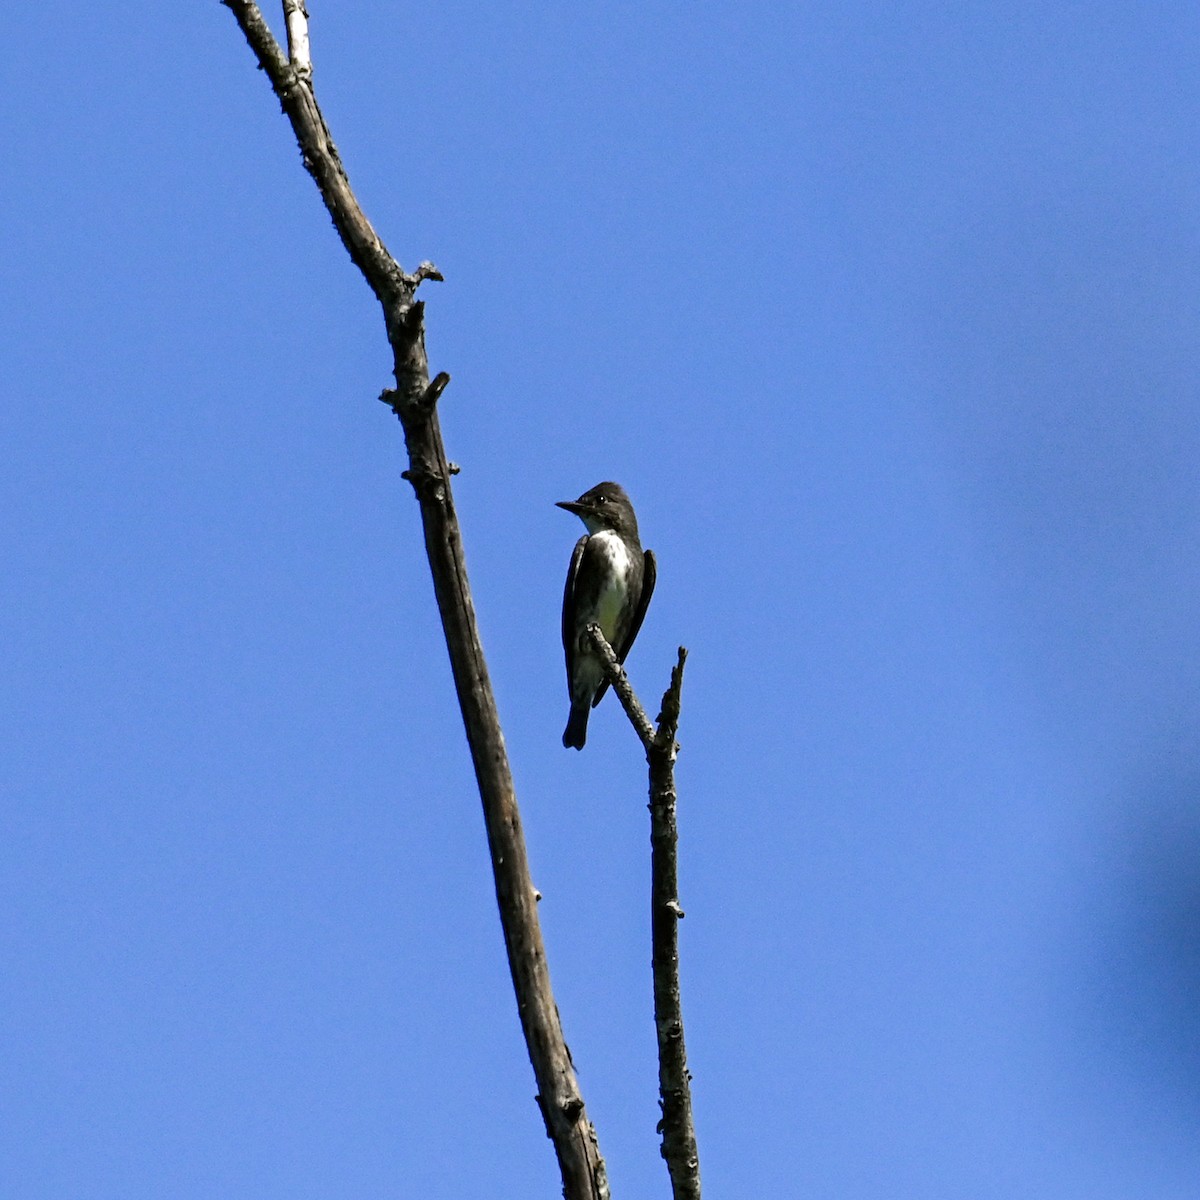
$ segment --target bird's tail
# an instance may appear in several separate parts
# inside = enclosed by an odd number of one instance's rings
[[[572,747],[580,751],[585,746],[589,711],[588,703],[578,705],[572,704],[567,724],[562,739],[564,747]]]

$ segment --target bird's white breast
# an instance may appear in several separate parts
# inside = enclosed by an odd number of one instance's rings
[[[611,641],[616,635],[617,623],[627,597],[634,565],[626,544],[615,532],[604,530],[592,535],[590,540],[592,553],[599,551],[608,561],[605,584],[597,598],[596,617],[606,637]]]

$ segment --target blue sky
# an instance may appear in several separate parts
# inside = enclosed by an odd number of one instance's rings
[[[679,760],[684,1003],[707,1195],[825,1200],[1190,1200],[1200,1187],[1200,551],[1200,424],[1200,18],[1192,5],[1069,4],[426,6],[310,1],[318,92],[362,204],[402,264],[433,258],[447,278],[425,288],[431,366],[454,376],[440,406],[477,604],[521,799],[557,997],[618,1198],[667,1194],[656,1142],[644,764],[615,702],[600,706],[582,755],[560,747],[566,702],[557,624],[563,572],[580,526],[552,504],[608,477],[627,486],[659,564],[659,587],[629,667],[653,706],[680,642],[690,647]],[[98,6],[55,0],[8,13],[0,66],[11,108],[0,135],[5,166],[0,507],[0,956],[0,1193],[25,1199],[557,1196],[506,972],[478,810],[395,421],[375,398],[390,378],[379,311],[336,240],[274,98],[220,4]]]

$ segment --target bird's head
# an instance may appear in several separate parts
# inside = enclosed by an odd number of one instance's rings
[[[625,491],[616,483],[610,481],[600,483],[584,493],[575,501],[557,502],[557,506],[580,517],[590,534],[608,530],[637,537],[637,522],[632,505]]]

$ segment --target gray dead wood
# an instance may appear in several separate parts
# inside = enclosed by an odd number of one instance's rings
[[[678,922],[685,916],[678,901],[676,788],[674,776],[683,674],[688,651],[680,646],[656,724],[652,724],[634,692],[625,671],[597,624],[590,624],[587,633],[602,659],[605,673],[643,745],[649,769],[649,809],[651,816],[651,916],[653,988],[659,1067],[661,1153],[667,1164],[675,1200],[700,1200],[700,1172],[684,1037],[679,974]]]
[[[285,6],[295,63],[283,54],[255,2],[222,0],[234,15],[293,128],[305,166],[314,179],[343,244],[380,303],[393,356],[395,387],[382,394],[402,425],[409,461],[405,476],[412,484],[420,507],[425,543],[458,697],[483,808],[499,910],[520,1019],[538,1089],[537,1101],[557,1156],[566,1200],[609,1200],[606,1172],[563,1036],[552,991],[514,787],[490,681],[479,638],[450,482],[454,469],[447,461],[437,417],[437,400],[449,379],[443,372],[430,382],[424,339],[423,302],[415,298],[422,280],[442,278],[431,263],[422,264],[414,274],[406,273],[387,250],[357,202],[313,90],[305,6],[290,0]]]

